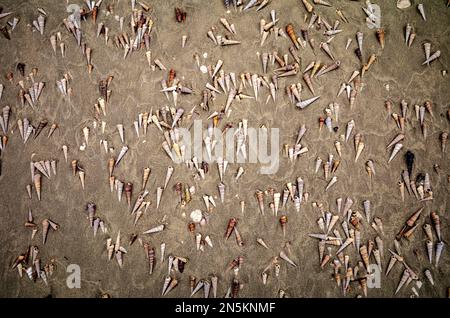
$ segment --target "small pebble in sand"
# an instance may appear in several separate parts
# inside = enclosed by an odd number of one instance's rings
[[[206,72],[207,74],[207,67],[205,65],[201,65],[200,70],[201,72],[205,74]]]

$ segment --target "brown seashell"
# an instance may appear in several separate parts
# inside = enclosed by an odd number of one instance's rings
[[[167,86],[169,87],[172,86],[174,80],[176,76],[176,74],[175,70],[171,69],[170,68],[167,82]]]
[[[234,278],[232,283],[231,290],[231,297],[234,298],[238,298],[239,293],[240,289],[240,284],[237,278]]]
[[[283,236],[285,236],[286,228],[286,226],[288,219],[286,215],[282,215],[279,220],[281,226],[283,231]]]
[[[418,219],[420,215],[424,209],[425,208],[421,208],[413,214],[406,222],[406,223],[409,227],[413,227]]]
[[[128,207],[131,207],[131,200],[133,185],[132,183],[127,182],[124,189],[127,201]]]
[[[294,28],[292,24],[288,24],[286,27],[286,32],[297,49],[299,49],[299,44],[297,40],[298,37],[297,36],[295,32]]]
[[[227,228],[225,235],[225,239],[227,240],[232,233],[236,225],[238,220],[234,217],[230,219],[228,223]]]
[[[96,24],[98,12],[98,7],[96,6],[94,6],[92,10],[92,15],[93,23]]]
[[[78,161],[76,160],[72,160],[71,164],[73,175],[73,176],[77,176],[76,175],[78,168]]]
[[[188,224],[188,229],[191,234],[194,234],[195,230],[195,223],[191,222]]]

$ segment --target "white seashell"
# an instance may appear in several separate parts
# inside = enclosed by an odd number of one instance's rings
[[[200,223],[203,217],[202,211],[198,209],[191,211],[190,216],[191,220],[195,223]]]

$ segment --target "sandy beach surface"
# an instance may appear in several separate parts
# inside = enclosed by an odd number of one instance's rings
[[[228,94],[217,94],[208,113],[199,107],[209,75],[201,73],[193,57],[196,52],[202,65],[213,66],[222,59],[224,73],[235,72],[239,84],[241,72],[272,76],[278,64],[270,65],[265,75],[258,53],[288,54],[289,64],[294,62],[288,50],[293,45],[290,39],[271,33],[261,47],[260,20],[271,21],[270,11],[275,9],[280,29],[291,23],[300,37],[300,27],[308,27],[310,15],[300,0],[271,1],[263,10],[226,10],[222,1],[146,1],[152,9],[144,14],[153,20],[150,47],[153,59],[159,59],[168,70],[152,69],[147,62],[144,47],[123,59],[123,49],[115,47],[114,38],[121,30],[114,16],[124,17],[124,31],[132,38],[130,1],[103,0],[96,20],[109,28],[109,42],[105,43],[104,35],[96,38],[97,26],[89,15],[82,23],[83,41],[92,51],[93,70],[89,75],[86,59],[62,21],[67,18],[66,1],[37,0],[27,1],[2,0],[0,7],[13,14],[0,20],[1,27],[17,15],[20,21],[7,40],[0,34],[0,83],[5,86],[0,106],[11,106],[7,146],[1,155],[0,198],[0,297],[99,297],[103,292],[115,297],[159,297],[168,269],[168,255],[188,258],[184,272],[172,271],[171,276],[178,278],[178,285],[166,297],[190,297],[189,276],[208,280],[213,274],[218,277],[217,297],[225,296],[235,274],[233,270],[225,271],[233,259],[243,255],[244,260],[237,275],[241,288],[238,297],[278,297],[281,291],[290,297],[344,297],[342,288],[336,284],[332,265],[338,247],[331,245],[331,260],[321,269],[317,241],[308,233],[322,233],[316,221],[323,215],[313,202],[322,204],[324,210],[340,216],[334,228],[346,239],[342,226],[343,215],[337,212],[336,199],[350,197],[354,203],[351,210],[361,214],[361,246],[379,235],[384,243],[380,288],[369,288],[367,297],[411,297],[414,287],[420,297],[446,297],[450,283],[450,259],[447,245],[449,217],[449,145],[442,154],[440,134],[449,131],[450,88],[448,76],[441,73],[449,68],[450,11],[444,0],[424,1],[427,20],[423,21],[417,9],[418,0],[409,9],[397,10],[395,1],[375,0],[381,9],[386,45],[382,51],[373,30],[365,25],[364,1],[329,0],[333,7],[315,5],[315,11],[332,25],[338,20],[341,31],[329,44],[340,65],[338,69],[313,80],[317,102],[301,111],[289,101],[285,86],[299,82],[303,85],[302,100],[313,97],[299,72],[296,76],[279,78],[276,102],[266,100],[270,90],[261,86],[258,100],[248,99],[233,102],[231,115],[220,120],[219,129],[247,118],[249,127],[280,128],[280,164],[277,173],[265,175],[259,173],[260,164],[242,163],[245,172],[239,181],[234,180],[239,164],[230,164],[224,177],[226,187],[225,202],[221,203],[217,188],[220,181],[216,164],[211,164],[204,181],[194,177],[197,171],[171,162],[161,146],[164,136],[154,124],[149,125],[147,135],[137,138],[133,125],[139,113],[175,105],[160,92],[162,79],[167,79],[169,69],[174,69],[182,84],[195,90],[192,95],[178,95],[178,106],[186,109],[180,127],[189,127],[195,119],[202,119],[206,129],[210,113],[223,109]],[[152,168],[147,188],[151,204],[135,227],[124,195],[120,203],[109,189],[108,159],[118,154],[123,145],[115,127],[123,123],[128,152],[113,173],[120,181],[133,183],[132,205],[140,192],[143,167]],[[310,197],[297,213],[291,198],[275,217],[270,210],[271,196],[265,195],[265,216],[259,212],[255,191],[272,188],[282,194],[288,182],[295,183],[300,176]],[[429,173],[433,199],[419,202],[412,193],[401,200],[398,184],[406,167],[404,156],[408,149],[416,155],[412,179],[421,173]],[[395,251],[394,239],[409,217],[422,206],[423,211],[409,240],[401,238],[401,251],[405,261],[418,277],[394,295],[405,267],[397,262],[388,276],[384,275],[391,256],[388,249]],[[30,245],[38,246],[41,267],[53,260],[56,269],[46,285],[41,278],[34,282],[11,267],[17,256],[26,252]],[[361,80],[362,87],[351,110],[345,92],[336,98],[340,86],[362,65],[353,51],[357,48],[355,33],[363,31],[363,62],[376,53],[377,59]],[[205,210],[203,194],[213,195],[217,206],[210,213],[209,223],[203,227],[197,224],[196,233],[210,236],[214,248],[205,245],[204,252],[197,251],[194,236],[188,231],[189,213],[196,209]],[[433,210],[439,215],[444,246],[438,267],[428,261],[424,223],[433,224],[429,216]],[[42,179],[42,200],[38,201],[34,187],[32,199],[27,198],[26,185],[31,184],[30,161],[57,160],[57,176]],[[318,46],[329,38],[316,25],[309,29],[309,36],[315,39],[315,53],[309,45],[297,51],[301,61],[301,72],[313,60],[331,65],[332,61]],[[392,100],[392,112],[401,114],[400,102],[403,98],[408,103],[402,151],[388,164],[391,149],[385,147],[401,131],[386,110],[385,101]],[[39,69],[34,80],[46,83],[35,110],[18,99],[20,79],[29,87],[32,68]],[[94,106],[99,96],[98,82],[114,75],[109,88],[111,93],[106,116],[96,116],[107,125],[104,134],[92,125],[96,117]],[[359,270],[345,297],[363,295],[360,280],[366,273],[358,251],[352,245],[343,251],[349,258],[351,267],[359,266]],[[322,167],[314,174],[316,157],[328,160],[329,153],[341,162],[335,174],[339,181],[327,191]],[[35,127],[45,118],[50,123],[36,139],[32,137],[24,145],[16,122],[26,116]],[[110,237],[114,242],[119,231],[127,253],[123,255],[123,269],[107,257],[106,240]],[[310,150],[292,162],[284,154],[283,144],[294,145],[302,123],[308,130],[300,143]],[[319,130],[319,117],[326,117],[324,110],[333,102],[340,104],[338,123],[333,119],[338,132],[329,132],[326,126]],[[156,249],[156,261],[153,274],[149,275],[146,255],[138,240],[129,247],[128,239],[133,232]],[[84,208],[89,201],[97,205],[96,216],[103,220],[108,231],[94,236]],[[262,284],[262,272],[282,250],[299,266],[294,267],[281,259],[279,277],[275,276],[275,268],[268,269],[267,285]],[[186,207],[180,207],[174,186],[177,182],[197,188]],[[81,268],[81,288],[68,289],[66,267],[75,263]],[[241,41],[239,45],[217,47],[206,35],[213,25],[216,33]],[[371,200],[371,215],[382,220],[384,235],[378,234],[365,219],[363,200]],[[432,101],[433,115],[425,114],[426,140],[416,116],[414,105],[422,106],[427,101]],[[238,229],[245,243],[243,247],[237,245],[234,233],[227,241],[223,237],[231,217],[239,218]],[[334,145],[352,118],[356,125],[349,142],[341,141],[342,157],[338,156]],[[174,173],[162,197],[160,207],[156,210],[156,188],[163,186],[168,165],[174,165]],[[55,82],[70,72],[72,96],[66,98],[59,92]],[[66,57],[53,52],[49,38],[59,32],[65,45]],[[42,245],[42,220],[47,218],[59,224],[59,231],[50,231],[46,243]],[[431,42],[431,53],[441,50],[441,57],[428,66],[424,65],[424,42]],[[85,187],[83,191],[78,176],[73,178],[70,162],[76,158],[85,172]],[[47,13],[44,36],[31,26],[39,14],[38,7]],[[355,164],[354,133],[362,134],[366,146]],[[30,207],[39,230],[32,241],[30,229],[24,226]],[[410,22],[417,37],[409,49],[405,43],[405,26]],[[176,23],[174,11],[175,6],[187,11],[186,22]],[[163,232],[145,236],[141,232],[163,223],[167,226]],[[218,20],[223,17],[234,25],[237,35],[231,35]],[[90,126],[89,144],[83,152],[79,148],[84,142],[82,129]],[[376,174],[370,179],[366,171],[366,161],[374,161]],[[278,220],[282,213],[288,217],[285,238]],[[99,142],[106,139],[114,151],[106,154]],[[166,244],[165,263],[160,263],[160,245]],[[52,123],[58,123],[58,129],[47,139],[48,130]],[[338,7],[350,21],[344,24],[336,13]],[[63,159],[62,144],[69,147],[68,163]],[[16,69],[17,63],[25,63],[25,78]],[[427,268],[435,280],[432,286],[424,274]],[[262,237],[270,249],[265,249],[255,241]],[[181,49],[181,35],[187,35],[187,45]],[[253,97],[253,89],[247,86],[242,92]],[[344,283],[345,271],[343,263],[339,273]],[[243,215],[240,206],[242,199],[247,204]],[[12,84],[5,76],[13,70]],[[439,241],[433,229],[434,248]],[[345,49],[348,37],[352,39],[349,49]],[[85,2],[73,0],[77,4],[86,8]],[[196,104],[195,115],[187,115]],[[432,167],[439,164],[439,175]],[[373,254],[369,263],[376,263]],[[106,14],[110,4],[113,12]]]

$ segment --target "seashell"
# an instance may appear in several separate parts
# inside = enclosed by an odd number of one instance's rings
[[[331,50],[326,42],[321,42],[319,46],[333,61],[335,60],[334,56],[331,51]]]
[[[411,46],[416,36],[416,33],[411,33],[409,37],[407,45],[409,46],[407,47],[411,47]]]
[[[288,219],[286,215],[282,215],[279,220],[280,224],[282,228],[283,233],[283,237],[285,237],[286,227],[286,226]]]
[[[438,214],[436,212],[432,211],[430,214],[430,217],[434,225],[438,240],[440,241],[442,240],[441,235],[441,227],[440,218]]]
[[[403,146],[404,145],[400,143],[396,143],[394,147],[390,157],[388,161],[389,164],[398,153],[402,148]]]
[[[164,294],[162,295],[164,296],[166,295],[178,285],[178,280],[176,278],[172,278],[170,282],[165,290]]]
[[[122,143],[124,143],[124,129],[123,124],[117,124],[116,126],[119,133],[120,138]]]
[[[401,9],[405,9],[411,6],[411,1],[409,0],[397,0],[397,8]]]
[[[352,211],[350,210],[353,204],[353,200],[351,198],[347,197],[343,208],[343,216],[345,217],[347,214],[347,212]]]
[[[362,52],[363,36],[364,36],[362,32],[357,32],[356,35],[357,42],[359,51]]]
[[[434,281],[430,270],[428,269],[427,268],[424,272],[425,275],[427,279],[428,279],[432,286],[434,286]]]
[[[327,190],[329,189],[337,182],[337,178],[338,177],[334,176],[333,177],[328,184],[325,189],[325,191],[329,191]]]
[[[441,145],[441,149],[442,153],[445,153],[447,140],[448,138],[448,133],[446,132],[442,132],[440,136]]]
[[[351,244],[353,244],[354,240],[353,238],[349,237],[348,237],[341,246],[336,253],[337,256],[340,252],[341,252]]]
[[[407,44],[409,40],[410,35],[412,31],[412,27],[410,23],[407,23],[405,30],[405,43]]]
[[[345,140],[347,142],[355,126],[355,123],[353,119],[351,120],[347,123],[347,124]]]
[[[230,219],[227,226],[227,229],[225,233],[225,239],[227,240],[232,233],[234,229],[237,224],[237,219],[233,217],[233,218]]]
[[[283,251],[280,251],[279,255],[281,259],[285,260],[287,262],[294,267],[298,267],[297,266]]]
[[[422,17],[425,22],[426,20],[426,18],[424,6],[421,2],[421,4],[419,4],[418,3],[417,8]]]
[[[79,177],[83,191],[85,188],[85,172],[80,170],[79,172],[78,170]]]
[[[298,103],[295,105],[301,109],[305,108],[313,103],[320,98],[320,95],[309,99],[298,102]]]
[[[258,190],[257,190],[255,194],[255,196],[258,202],[259,208],[259,209],[262,215],[264,215],[264,193],[262,191]]]
[[[36,191],[39,202],[41,199],[41,174],[38,173],[34,175],[34,184]]]
[[[414,226],[414,225],[418,219],[421,213],[423,212],[424,208],[422,207],[413,214],[406,222],[406,224],[410,227]]]
[[[303,3],[307,11],[310,13],[314,10],[314,8],[311,3],[310,4],[308,0],[302,0]]]
[[[386,147],[386,149],[390,148],[391,147],[395,144],[401,141],[405,138],[405,135],[401,133],[397,135]]]
[[[421,64],[424,65],[426,64],[429,65],[429,63],[440,57],[441,53],[441,51],[439,50],[434,53],[427,59]]]
[[[384,28],[380,28],[376,30],[376,35],[378,40],[380,44],[382,49],[384,49],[385,43],[385,32]]]
[[[257,240],[257,244],[258,243],[262,246],[267,249],[269,249],[269,248],[266,244],[262,238],[257,238],[256,242]]]
[[[431,50],[431,43],[427,42],[426,41],[423,45],[424,47],[426,60],[428,60],[430,58]],[[428,62],[427,64],[429,64]]]
[[[427,240],[426,243],[428,257],[430,264],[432,263],[433,253],[433,242],[431,240]]]
[[[143,232],[143,234],[151,234],[160,232],[164,230],[166,225],[162,224],[161,225],[154,227],[148,230]]]
[[[200,223],[201,219],[203,218],[203,214],[202,214],[201,210],[195,209],[197,210],[193,210],[190,215],[191,220],[195,223]]]
[[[355,158],[355,162],[357,161],[365,146],[364,142],[362,141],[361,141],[358,143],[357,150]]]
[[[286,27],[286,32],[297,49],[297,51],[300,47],[300,46],[297,40],[298,38],[297,34],[295,32],[294,28],[292,24],[288,24]]]
[[[127,182],[124,189],[127,201],[128,207],[131,207],[131,198],[133,186],[133,184],[129,182]]]

